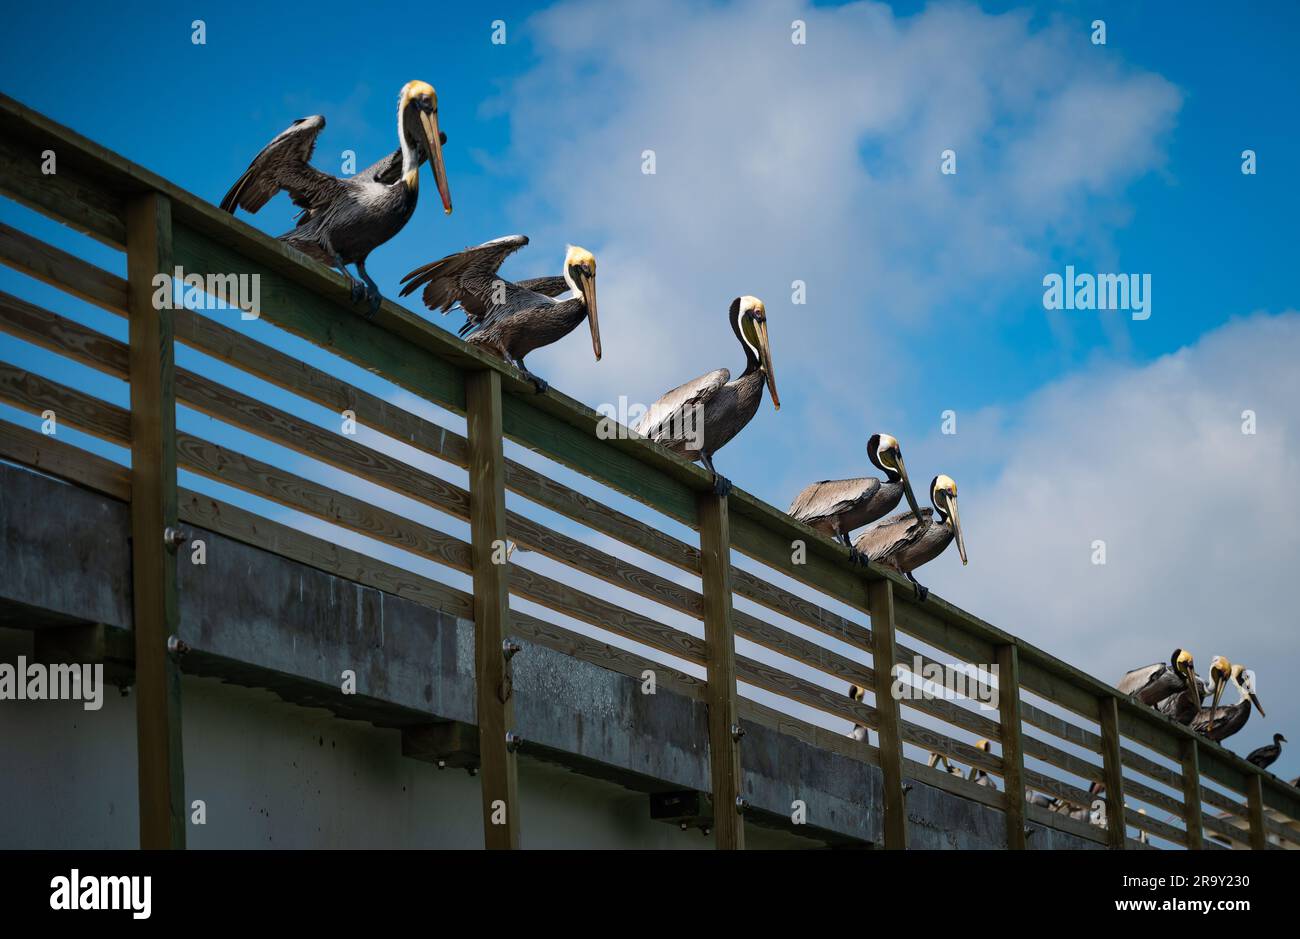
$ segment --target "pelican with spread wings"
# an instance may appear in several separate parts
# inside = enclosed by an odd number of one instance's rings
[[[466,321],[458,332],[469,341],[493,352],[520,371],[542,394],[548,384],[525,367],[524,359],[531,351],[555,342],[572,332],[584,319],[589,322],[595,359],[601,358],[596,292],[596,260],[588,250],[571,245],[567,248],[562,275],[537,278],[513,283],[500,278],[497,272],[506,258],[529,243],[527,236],[513,235],[493,240],[412,270],[402,278],[401,296],[406,296],[423,286],[422,300],[427,308],[445,314],[457,306],[465,312]],[[560,301],[555,297],[570,290],[574,297]]]
[[[411,81],[400,92],[397,121],[399,150],[350,178],[338,178],[314,168],[309,163],[326,118],[316,115],[299,119],[265,146],[222,199],[221,208],[233,214],[239,206],[254,214],[281,190],[287,191],[301,211],[295,228],[279,238],[312,258],[339,269],[351,284],[353,302],[368,300],[368,317],[373,317],[383,300],[379,290],[364,268],[370,252],[396,235],[409,220],[417,204],[420,165],[429,160],[446,214],[453,211],[441,149],[446,137],[439,129],[437,96],[433,87],[422,81]],[[347,264],[355,264],[359,281],[348,272]]]

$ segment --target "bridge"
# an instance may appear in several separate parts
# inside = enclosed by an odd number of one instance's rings
[[[705,471],[634,435],[598,433],[602,416],[553,389],[542,395],[510,368],[388,300],[370,322],[353,309],[345,279],[202,200],[11,99],[0,96],[0,193],[79,234],[75,254],[14,226],[0,225],[0,259],[51,300],[0,296],[0,534],[0,664],[98,665],[113,689],[92,712],[77,701],[0,700],[0,847],[481,846],[1176,848],[1300,848],[1300,791],[1051,655],[934,595],[921,603],[905,579],[850,563],[847,550],[738,488],[718,498]],[[179,269],[209,290],[255,276],[257,313],[160,302],[156,283]],[[928,765],[933,753],[971,769],[958,775]],[[868,689],[862,702],[845,695],[850,682]],[[947,665],[928,682],[907,673]]]

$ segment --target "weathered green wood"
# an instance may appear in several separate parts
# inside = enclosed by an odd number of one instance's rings
[[[877,733],[882,777],[884,844],[885,849],[901,850],[907,848],[907,825],[903,771],[902,734],[900,705],[892,690],[896,657],[893,585],[887,579],[870,584],[868,593],[873,641],[873,664],[875,668],[875,707],[878,719]]]
[[[40,144],[13,141],[0,131],[0,192],[31,209],[53,218],[112,247],[122,249],[126,244],[126,228],[122,220],[124,211],[121,199],[101,185],[96,184],[63,159],[65,154],[57,143]],[[42,171],[45,150],[52,150],[56,160],[53,173],[47,174]]]
[[[1124,786],[1121,757],[1119,719],[1116,697],[1108,696],[1099,700],[1099,719],[1102,742],[1102,754],[1105,773],[1105,793],[1108,829],[1107,844],[1113,849],[1124,849],[1126,841],[1126,824],[1124,806]]]
[[[868,577],[848,563],[846,554],[842,562],[826,558],[815,551],[812,542],[815,535],[795,532],[798,537],[790,538],[783,533],[766,528],[752,518],[733,513],[730,528],[732,544],[738,551],[806,585],[826,592],[864,612],[868,611],[867,589]],[[875,575],[870,579],[882,579]]]
[[[1249,834],[1251,848],[1255,850],[1266,850],[1268,846],[1268,838],[1265,823],[1265,814],[1262,790],[1262,780],[1260,774],[1254,773],[1247,779],[1246,790],[1250,830]]]
[[[679,481],[641,460],[627,449],[614,446],[614,441],[602,440],[596,436],[594,420],[589,428],[583,429],[542,410],[537,400],[509,394],[504,401],[503,428],[508,437],[599,482],[613,487],[684,524],[695,527],[697,523],[695,493]]]
[[[1204,829],[1202,817],[1199,757],[1199,743],[1194,739],[1182,741],[1183,754],[1181,762],[1181,779],[1183,791],[1183,803],[1182,816],[1186,832],[1186,848],[1193,850],[1203,849]]]
[[[464,385],[458,368],[428,351],[411,345],[396,336],[367,322],[362,316],[306,288],[266,266],[253,261],[185,226],[177,226],[175,234],[176,263],[188,274],[247,274],[259,277],[260,319],[308,340],[435,403],[463,414],[465,408]],[[274,336],[253,333],[254,337],[274,345]],[[239,317],[233,309],[229,316]]]
[[[509,567],[506,556],[506,516],[504,498],[504,460],[502,451],[500,375],[492,371],[467,373],[465,380],[470,489],[470,520],[473,574],[477,714],[485,842],[488,849],[514,849],[519,847],[519,801],[515,748],[507,745],[507,734],[513,732],[513,701],[509,659],[503,646],[509,626],[508,579]]]
[[[183,848],[185,844],[185,809],[181,733],[180,673],[166,646],[179,625],[176,557],[165,541],[165,533],[178,525],[173,329],[170,309],[155,304],[155,275],[171,273],[171,222],[169,201],[156,194],[133,199],[127,206],[129,342],[132,469],[132,500],[133,626],[135,639],[140,841],[142,848]]]
[[[713,828],[717,849],[744,849],[744,821],[738,800],[742,794],[736,678],[737,670],[734,646],[728,500],[710,493],[701,493],[698,498],[698,523],[700,531],[701,582],[704,600],[704,626],[707,662],[706,698],[708,707],[711,787],[715,815]]]
[[[1021,720],[1019,660],[1017,647],[1012,643],[998,647],[997,651],[999,704],[1003,774],[1007,796],[1005,811],[1008,850],[1024,850],[1027,846],[1026,819],[1024,749]]]

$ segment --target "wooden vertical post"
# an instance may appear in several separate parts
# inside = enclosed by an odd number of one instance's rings
[[[1190,850],[1202,850],[1204,837],[1200,791],[1199,749],[1198,742],[1193,738],[1182,742],[1182,762],[1183,800],[1184,804],[1183,817],[1186,833],[1186,847]]]
[[[893,584],[885,578],[868,585],[868,607],[871,619],[873,664],[875,679],[875,706],[878,718],[879,759],[882,772],[884,847],[901,850],[907,848],[907,830],[905,796],[903,785],[903,764],[900,705],[892,690],[896,653]]]
[[[184,848],[186,816],[181,727],[180,673],[168,649],[169,638],[176,634],[179,623],[175,545],[165,540],[169,528],[178,533],[175,433],[174,346],[172,312],[168,305],[155,303],[157,274],[165,274],[169,301],[173,269],[170,201],[155,192],[131,200],[126,206],[132,499],[131,506],[133,613],[135,660],[140,844],[143,849]]]
[[[1022,850],[1027,848],[1024,756],[1022,735],[1018,649],[1014,644],[1006,644],[997,648],[999,704],[1001,731],[1001,755],[1006,795],[1007,849]]]
[[[1113,849],[1125,849],[1127,825],[1125,817],[1120,734],[1119,729],[1117,700],[1112,696],[1106,696],[1098,699],[1106,798],[1108,846]]]
[[[1264,824],[1265,816],[1262,793],[1262,777],[1260,773],[1254,772],[1248,775],[1247,782],[1247,793],[1251,848],[1255,850],[1268,850],[1267,832]]]
[[[476,710],[478,727],[485,848],[492,849],[515,849],[519,847],[519,816],[517,762],[513,747],[507,747],[506,734],[512,730],[513,708],[509,661],[503,649],[509,614],[506,544],[501,386],[499,372],[486,370],[466,374],[466,404],[474,619],[475,623]]]
[[[699,523],[705,642],[707,659],[707,696],[711,781],[715,842],[717,849],[744,849],[744,820],[738,803],[742,790],[733,623],[728,500],[706,491],[697,497]]]

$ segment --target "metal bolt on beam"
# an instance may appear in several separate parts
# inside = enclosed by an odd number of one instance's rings
[[[523,744],[523,738],[512,731],[508,731],[505,736],[506,746],[508,752],[516,752]]]
[[[167,548],[173,552],[179,549],[188,539],[188,534],[183,528],[176,526],[168,526],[164,531],[163,540]]]
[[[749,808],[749,803],[747,799],[741,795],[736,798],[736,808],[738,813],[742,814]]]
[[[502,642],[504,659],[508,662],[523,649],[522,647],[512,639],[507,639]]]
[[[188,644],[175,635],[170,635],[167,641],[167,651],[174,655],[183,655],[191,650]]]
[[[744,729],[738,724],[732,724],[730,728],[730,732],[733,740],[738,742],[745,734]]]

